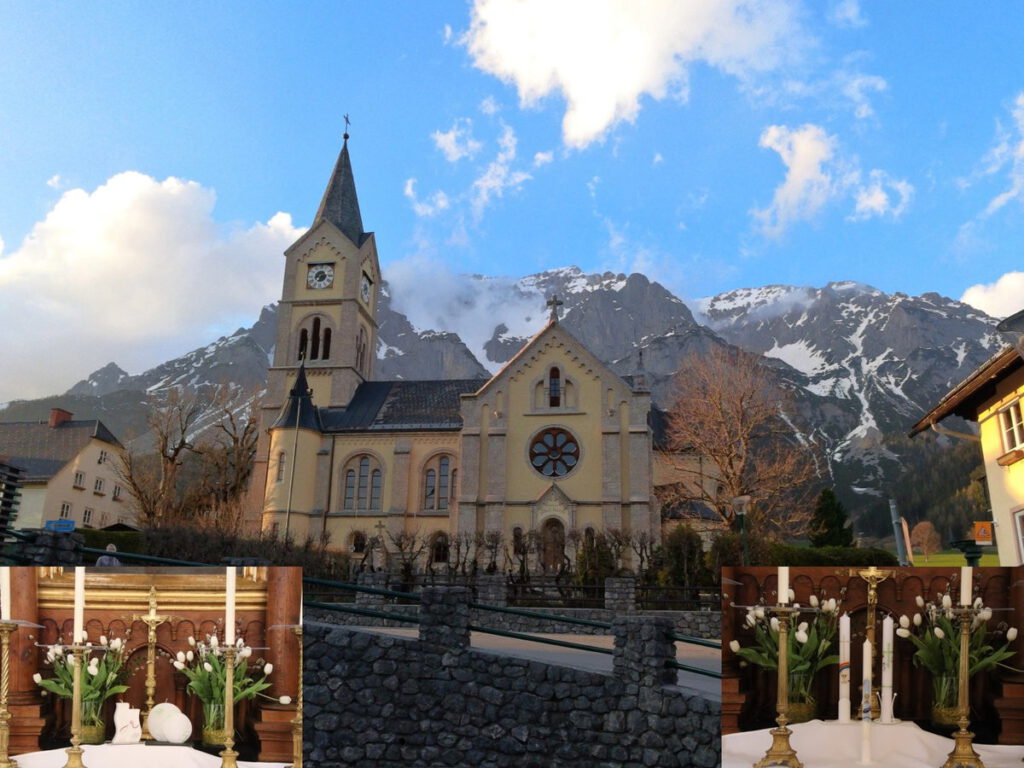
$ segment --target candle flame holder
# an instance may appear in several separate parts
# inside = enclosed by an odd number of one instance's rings
[[[8,707],[9,682],[10,678],[10,639],[12,632],[17,630],[18,624],[11,621],[1,621],[0,626],[0,768],[16,768],[17,764],[9,755],[10,725],[11,714]]]
[[[954,746],[942,768],[984,768],[984,763],[973,748],[973,733],[967,730],[969,723],[969,647],[971,623],[976,612],[972,607],[962,607],[953,610],[958,614],[961,632],[958,702],[959,715],[958,730],[953,734]]]
[[[223,650],[225,658],[226,677],[225,690],[225,713],[224,717],[225,739],[224,750],[220,752],[222,768],[237,768],[237,762],[238,752],[233,749],[234,743],[234,671],[237,649],[234,645],[226,645]]]
[[[765,768],[769,766],[787,766],[791,768],[804,768],[789,741],[792,731],[787,727],[789,706],[788,673],[788,637],[791,615],[799,613],[800,609],[781,604],[766,609],[778,615],[779,622],[777,704],[778,715],[776,719],[777,727],[771,730],[772,743],[765,755],[753,768]]]
[[[71,647],[73,658],[73,686],[71,736],[71,747],[65,750],[68,756],[64,768],[86,768],[82,758],[83,751],[80,746],[82,725],[81,710],[81,688],[82,662],[86,646],[76,645]]]

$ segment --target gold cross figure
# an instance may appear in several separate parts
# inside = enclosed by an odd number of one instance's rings
[[[146,710],[144,714],[142,739],[153,739],[148,727],[149,716],[155,704],[155,690],[156,686],[155,671],[156,639],[156,630],[159,625],[175,618],[169,615],[161,615],[156,613],[157,603],[156,588],[152,585],[149,592],[148,605],[149,609],[146,614],[132,614],[132,621],[141,621],[147,625],[148,630],[147,637]]]
[[[872,662],[873,668],[875,659],[879,657],[876,637],[877,589],[879,584],[895,574],[893,570],[881,570],[872,565],[869,569],[855,571],[857,575],[868,584],[867,601],[867,608],[865,622],[865,630],[867,639],[871,642]],[[880,712],[880,706],[877,698],[873,696],[870,704],[872,721],[878,719]],[[869,675],[869,670],[864,672]]]
[[[556,323],[559,319],[558,308],[564,304],[564,302],[558,299],[557,294],[554,294],[545,304],[551,308],[550,320]]]

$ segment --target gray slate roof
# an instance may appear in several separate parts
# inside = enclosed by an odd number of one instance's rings
[[[475,392],[489,380],[488,379],[364,382],[358,387],[348,407],[344,409],[319,409],[324,432],[458,430],[462,428],[460,395]]]
[[[314,222],[325,219],[333,224],[357,246],[361,246],[365,237],[347,145],[347,135],[316,215]]]
[[[304,364],[301,364],[297,375],[295,383],[277,419],[271,428],[290,428],[296,426],[318,432],[323,431],[319,416],[319,410],[312,402],[311,393],[305,373]]]
[[[93,437],[117,447],[121,445],[115,436],[98,420],[69,420],[52,429],[47,422],[18,422],[0,423],[0,454],[8,456],[10,463],[24,470],[24,482],[45,481],[54,476],[63,466],[76,457]]]

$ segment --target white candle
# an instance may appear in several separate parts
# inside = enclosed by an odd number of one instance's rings
[[[862,754],[861,763],[871,763],[870,729],[871,719],[871,695],[872,677],[871,654],[871,644],[869,640],[865,640],[863,646],[863,676],[862,717]]]
[[[303,595],[300,589],[300,598],[299,624],[301,627],[303,624]]]
[[[11,606],[11,594],[10,567],[0,567],[0,617],[5,621],[12,621]]]
[[[235,643],[236,599],[236,571],[235,567],[228,567],[226,570],[226,600],[225,623],[225,643],[229,645]]]
[[[967,565],[961,568],[961,579],[960,602],[960,606],[970,606],[973,601],[973,569]]]
[[[881,695],[880,723],[893,723],[893,699],[892,695],[893,681],[894,622],[891,616],[886,616],[883,622]]]
[[[789,604],[789,566],[783,566],[778,568],[778,594],[779,604]]]
[[[74,594],[73,633],[72,642],[76,644],[83,641],[85,594],[85,568],[78,565],[75,569]]]
[[[849,723],[851,719],[850,684],[850,616],[844,613],[839,620],[839,633],[840,637],[839,644],[839,703],[838,716],[839,722]]]

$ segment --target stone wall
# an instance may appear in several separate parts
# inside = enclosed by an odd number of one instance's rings
[[[470,649],[468,591],[461,588],[426,588],[421,596],[419,639],[394,637],[307,619],[304,678],[306,763],[323,768],[346,765],[401,766],[477,766],[484,768],[547,766],[620,766],[624,768],[690,766],[709,768],[720,764],[720,704],[674,684],[678,673],[665,663],[674,656],[671,620],[633,616],[615,618],[613,674],[603,674]]]

